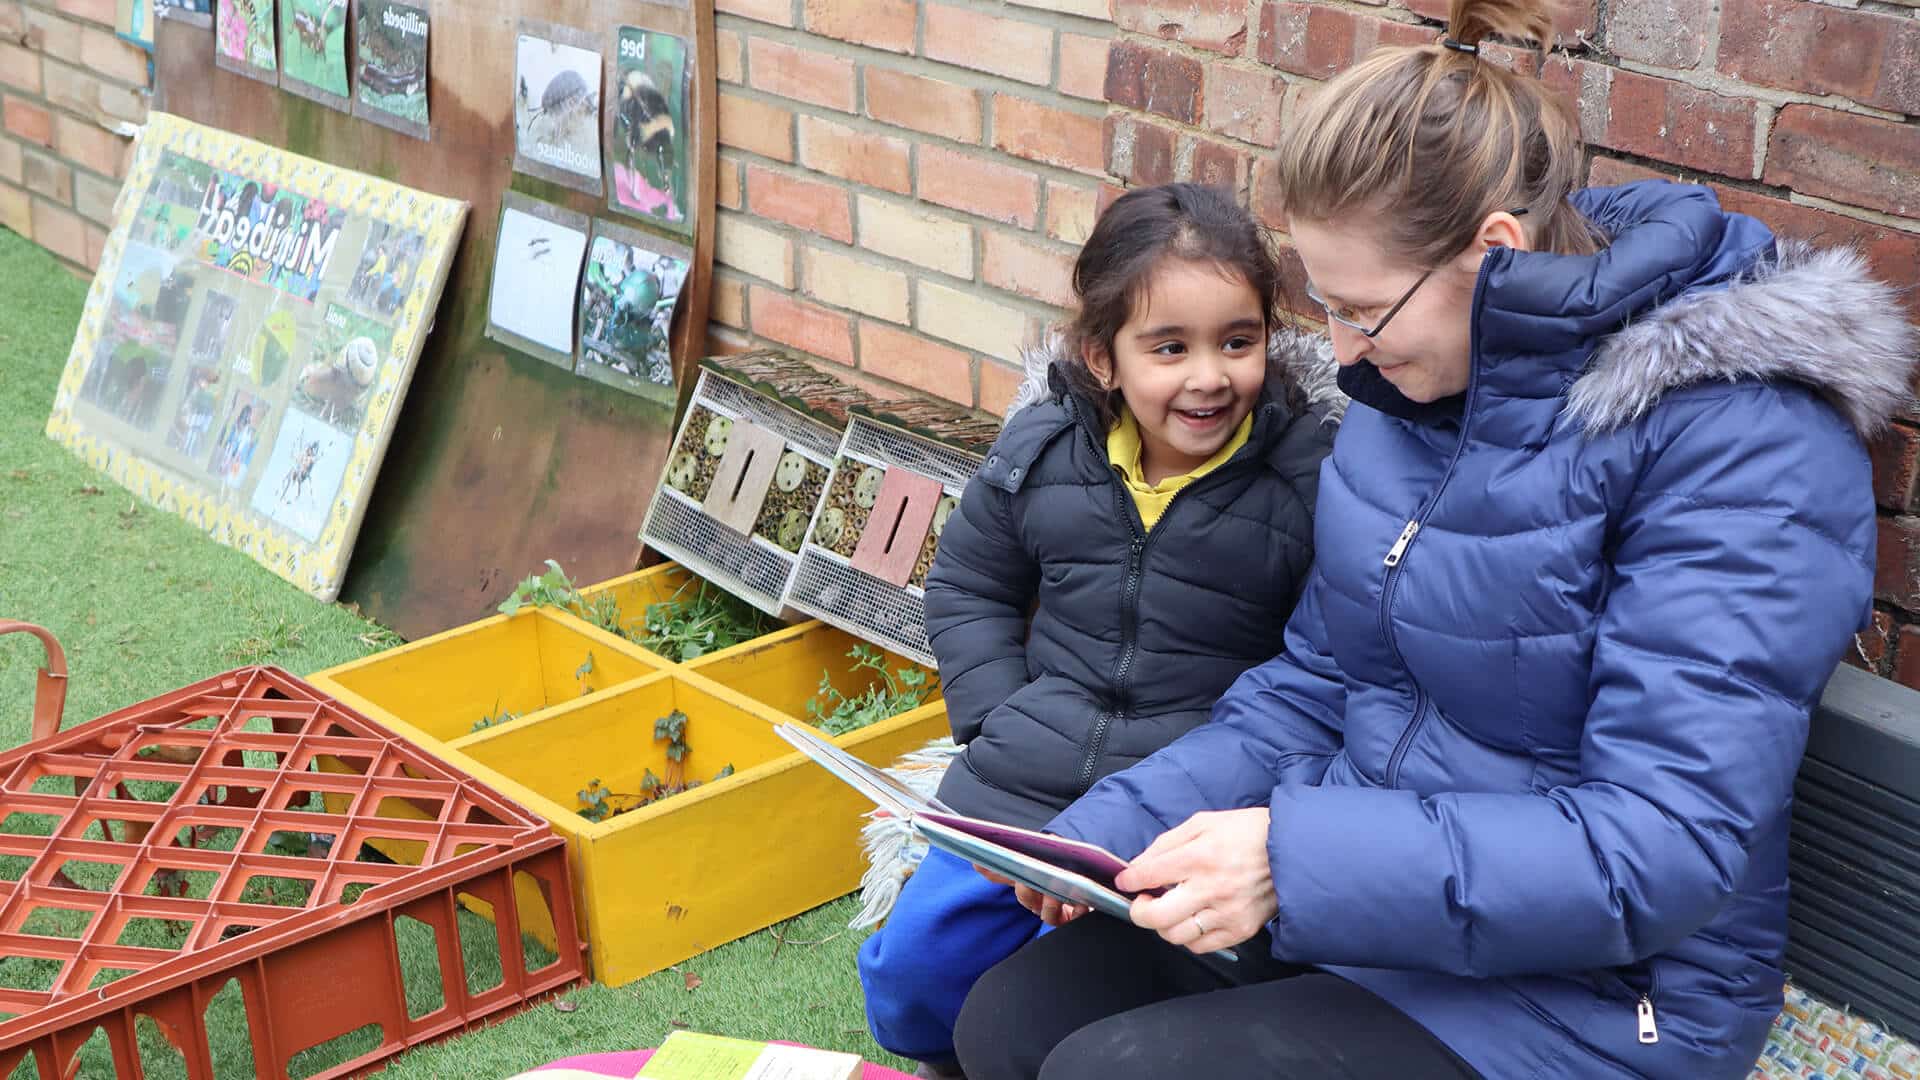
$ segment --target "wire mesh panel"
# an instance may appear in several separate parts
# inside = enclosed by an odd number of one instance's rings
[[[277,668],[236,670],[0,755],[0,1075],[8,1075],[31,1053],[42,1077],[72,1075],[89,1035],[104,1028],[117,1076],[142,1076],[135,1020],[149,1016],[194,1080],[212,1077],[207,1004],[230,979],[240,981],[255,1074],[279,1079],[301,1053],[358,1034],[349,1060],[314,1075],[342,1076],[580,979],[585,971],[562,844],[545,822]],[[435,933],[439,971],[437,1006],[410,1014],[395,922],[403,915]],[[479,900],[492,915],[500,965],[498,985],[476,991],[466,969],[455,905],[461,896]],[[376,839],[418,845],[418,866],[361,858]],[[538,923],[560,933],[555,954],[537,957],[524,948],[520,928]]]
[[[776,354],[759,353],[712,362],[702,371],[641,533],[644,542],[715,584],[767,612],[777,616],[811,518],[826,484],[842,429],[831,419],[865,396],[799,361]],[[748,472],[741,468],[738,445],[751,434],[756,444],[779,444],[777,464]],[[728,526],[726,519],[753,523],[749,532]],[[749,474],[756,490],[736,490]],[[735,477],[734,489],[726,489],[728,477]]]

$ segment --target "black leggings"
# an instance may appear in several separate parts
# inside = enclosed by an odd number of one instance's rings
[[[1479,1075],[1424,1028],[1369,991],[1314,968],[1273,961],[1266,933],[1239,946],[1240,964],[1198,957],[1132,925],[1096,913],[1042,936],[993,968],[977,982],[960,1012],[954,1041],[968,1080],[1126,1080],[1134,1078],[1239,1077],[1368,1080],[1479,1080]]]

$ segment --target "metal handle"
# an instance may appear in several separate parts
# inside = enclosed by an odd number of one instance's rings
[[[43,627],[16,620],[0,619],[0,636],[16,632],[30,633],[41,641],[47,656],[47,665],[38,671],[31,732],[31,739],[37,741],[57,734],[61,723],[68,685],[68,672],[64,651],[55,636]]]

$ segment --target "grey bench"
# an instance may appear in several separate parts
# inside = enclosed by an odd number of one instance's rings
[[[1806,756],[1796,782],[1791,838],[1788,974],[1796,988],[1882,1027],[1888,1035],[1920,1042],[1920,693],[1845,665],[1831,679],[1813,721]],[[1792,1003],[1768,1051],[1808,1052],[1795,1044],[1832,1027],[1801,1021],[1796,1031]],[[1870,1068],[1857,1057],[1852,1067],[1837,1064],[1848,1056],[1843,1050],[1826,1061],[1834,1076],[1903,1075]]]

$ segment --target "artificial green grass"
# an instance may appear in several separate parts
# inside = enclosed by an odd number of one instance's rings
[[[87,289],[43,252],[4,228],[0,231],[0,494],[0,615],[39,623],[56,632],[67,650],[72,676],[65,718],[74,724],[235,667],[270,662],[301,675],[386,648],[398,639],[339,605],[322,604],[173,516],[155,512],[44,436],[44,427]],[[679,1025],[736,1037],[793,1040],[851,1052],[898,1067],[867,1035],[853,955],[865,933],[841,932],[856,906],[845,899],[626,987],[589,986],[457,1038],[414,1050],[391,1063],[387,1074],[401,1078],[500,1077],[567,1055],[654,1046]],[[22,634],[0,638],[0,746],[16,745],[28,736],[34,670],[43,662],[38,643]],[[248,1077],[254,1071],[237,986],[229,986],[209,1010],[217,1074]],[[430,1007],[437,962],[428,931],[401,934],[403,968],[416,1012]],[[479,985],[496,982],[499,961],[489,922],[463,915],[462,946]],[[294,1076],[309,1075],[362,1052],[373,1043],[362,1032],[296,1058]],[[148,1076],[182,1077],[185,1069],[156,1031],[146,1026],[140,1044]],[[110,1054],[102,1032],[83,1051],[80,1077],[112,1077]],[[34,962],[0,957],[0,981],[51,976]],[[75,928],[49,915],[44,933],[75,933]],[[0,877],[20,873],[0,863]],[[29,1064],[14,1076],[36,1076]]]

